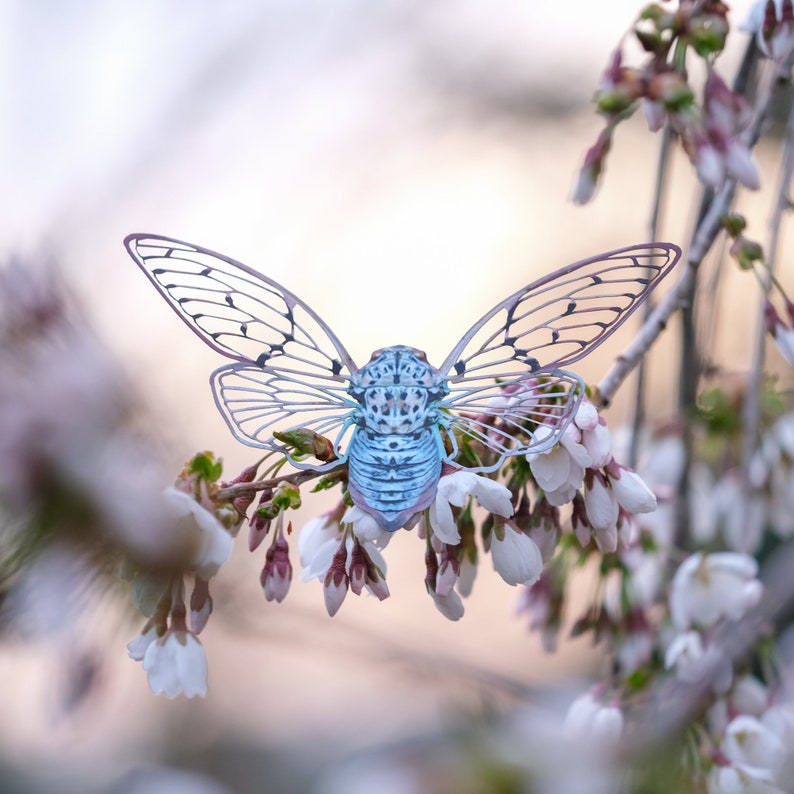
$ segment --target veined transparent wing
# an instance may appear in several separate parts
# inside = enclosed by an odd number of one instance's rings
[[[531,283],[502,301],[470,328],[439,369],[447,374],[450,392],[441,405],[453,415],[452,424],[500,454],[515,454],[538,450],[535,439],[504,452],[511,431],[535,425],[538,412],[543,414],[551,401],[544,390],[567,386],[569,396],[556,397],[557,407],[543,422],[555,430],[555,439],[545,434],[544,449],[552,445],[570,421],[581,397],[578,377],[558,369],[580,360],[616,331],[678,262],[682,250],[670,243],[652,243],[620,249],[576,262]],[[525,398],[505,404],[511,390],[526,392]],[[495,440],[490,425],[503,421],[504,433]]]
[[[489,471],[498,468],[506,456],[534,452],[543,452],[555,444],[573,417],[584,394],[584,382],[573,373],[562,370],[544,370],[536,376],[518,378],[485,385],[457,389],[438,406],[449,411],[446,427],[475,442],[479,442],[497,455],[496,460],[477,466],[471,466],[472,470]],[[538,428],[543,425],[549,429],[539,434]]]
[[[350,438],[345,431],[352,430],[347,420],[356,403],[347,397],[346,386],[340,385],[318,387],[307,382],[306,377],[277,366],[267,366],[263,368],[248,364],[237,363],[218,368],[211,374],[211,382],[216,404],[233,434],[238,440],[251,446],[262,447],[288,453],[288,448],[273,438],[272,433],[274,429],[285,431],[301,428],[311,430],[334,441],[336,454],[340,459],[344,458],[343,444]],[[303,464],[291,458],[293,465],[321,469],[317,463]]]
[[[126,237],[124,246],[162,296],[187,325],[210,347],[238,363],[219,368],[211,377],[216,402],[237,439],[254,446],[281,449],[271,436],[272,430],[308,425],[318,431],[342,426],[352,405],[345,395],[350,377],[358,369],[337,337],[307,304],[276,282],[241,263],[202,247],[159,235],[135,234]]]

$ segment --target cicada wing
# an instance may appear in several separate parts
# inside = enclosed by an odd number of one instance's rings
[[[651,243],[613,251],[571,264],[532,283],[505,299],[479,320],[458,343],[439,370],[448,377],[449,394],[440,405],[449,412],[448,426],[480,442],[497,455],[494,469],[509,455],[539,452],[557,442],[571,420],[584,393],[584,385],[576,375],[558,368],[580,360],[616,331],[678,262],[682,250],[670,243]]]
[[[291,371],[274,366],[262,368],[248,364],[237,363],[220,367],[211,375],[211,384],[217,405],[232,432],[239,441],[248,445],[288,453],[288,448],[273,437],[273,430],[286,431],[300,429],[310,430],[335,441],[335,452],[340,459],[344,458],[343,440],[350,440],[346,431],[351,428],[348,416],[356,404],[347,398],[344,387],[330,387],[320,379],[313,380],[304,374],[297,375]],[[321,469],[317,464],[306,464],[315,469]]]
[[[285,449],[272,437],[272,431],[306,427],[320,434],[337,433],[346,425],[353,404],[346,397],[351,375],[358,369],[336,336],[310,307],[281,285],[232,259],[199,246],[156,235],[133,234],[124,239],[127,250],[171,307],[208,346],[237,363],[219,368],[210,378],[217,405],[234,435],[245,444],[281,451]]]
[[[542,370],[529,378],[525,376],[516,379],[474,387],[463,384],[451,387],[449,396],[438,404],[449,412],[445,427],[464,440],[469,440],[482,445],[496,455],[494,459],[477,466],[470,466],[473,470],[488,471],[498,468],[507,456],[543,452],[556,444],[573,418],[585,392],[584,382],[575,374],[561,370]]]
[[[358,369],[337,337],[310,307],[281,285],[241,263],[205,248],[159,235],[133,234],[124,240],[127,250],[155,287],[184,322],[209,346],[226,357],[261,367],[278,362],[279,366],[288,367],[298,374],[311,374],[330,384],[341,382]]]
[[[676,264],[681,256],[681,249],[670,243],[650,243],[613,251],[574,263],[533,282],[498,304],[475,324],[458,343],[440,368],[448,377],[451,384],[460,383],[472,387],[489,384],[495,379],[517,378],[544,370],[565,367],[584,357],[617,330]]]

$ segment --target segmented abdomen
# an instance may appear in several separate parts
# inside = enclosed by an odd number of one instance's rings
[[[348,458],[348,483],[350,494],[354,502],[375,517],[381,527],[389,531],[399,529],[417,512],[427,507],[434,499],[441,470],[441,461],[436,427],[422,429],[412,434],[377,434],[361,427],[352,438]]]

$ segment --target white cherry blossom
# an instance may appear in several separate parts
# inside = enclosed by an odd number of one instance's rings
[[[149,686],[154,694],[164,693],[169,699],[183,693],[188,699],[197,696],[206,697],[207,687],[207,662],[203,648],[195,635],[188,631],[169,629],[163,636],[149,644],[143,656],[143,667],[148,675]]]
[[[465,506],[470,496],[474,496],[483,508],[496,515],[508,518],[513,514],[510,491],[506,486],[491,479],[468,471],[460,470],[441,477],[438,484],[436,500],[429,507],[430,526],[439,540],[450,545],[456,545],[460,543],[461,538],[455,522],[451,506],[461,507]]]
[[[382,529],[373,516],[367,513],[357,506],[353,506],[347,510],[341,520],[341,524],[352,524],[354,533],[360,540],[370,542],[375,545],[378,549],[384,549],[388,544],[394,533]]]
[[[572,500],[575,493],[581,487],[584,476],[584,470],[592,465],[592,458],[581,442],[581,431],[573,424],[569,424],[558,443],[546,451],[529,453],[526,456],[533,476],[538,485],[543,491],[550,504],[560,506]],[[554,431],[543,424],[535,433],[536,440],[542,441]]]
[[[723,618],[737,620],[759,601],[763,588],[761,583],[756,577],[758,569],[757,561],[748,555],[731,552],[719,552],[711,554],[696,553],[685,560],[679,567],[672,581],[669,600],[672,619],[675,626],[682,631],[694,626],[705,628],[711,627]]]
[[[665,652],[665,668],[675,669],[676,677],[685,683],[696,683],[708,678],[710,690],[718,693],[726,693],[730,687],[733,679],[733,669],[729,658],[712,646],[707,647],[699,633],[695,631],[687,631],[675,637]]]
[[[543,569],[543,562],[540,550],[535,542],[525,534],[515,529],[509,524],[503,524],[492,532],[490,551],[495,569],[506,583],[513,586],[521,584],[529,586],[535,583],[539,578]]]
[[[627,512],[633,514],[645,513],[654,511],[658,503],[655,495],[640,476],[634,471],[625,467],[615,466],[614,470],[609,468],[609,483],[619,505]]]
[[[613,745],[619,740],[623,731],[624,721],[622,712],[615,706],[605,705],[590,693],[585,693],[572,702],[566,715],[563,728],[564,732],[571,738],[577,740],[595,741],[600,744]]]
[[[144,628],[138,636],[128,643],[127,647],[129,657],[136,661],[142,661],[150,644],[157,640],[158,636],[158,628],[154,623]]]
[[[169,487],[163,490],[162,498],[166,512],[177,524],[184,537],[184,541],[192,549],[193,557],[190,563],[203,578],[208,579],[215,575],[220,567],[230,556],[234,539],[217,519],[215,515],[201,505],[188,494],[173,487]]]
[[[741,713],[728,724],[720,749],[732,763],[769,771],[772,780],[776,779],[786,753],[786,747],[779,736],[755,717]]]
[[[598,414],[598,410],[593,403],[586,399],[579,406],[573,422],[581,430],[581,443],[590,458],[589,468],[599,468],[607,464],[612,457],[610,433],[605,420]]]

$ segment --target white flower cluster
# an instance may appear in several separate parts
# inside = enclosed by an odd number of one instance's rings
[[[593,404],[585,400],[558,443],[543,452],[526,455],[532,475],[542,494],[531,513],[527,493],[522,494],[517,510],[510,490],[497,480],[461,469],[441,474],[434,501],[419,519],[420,531],[428,540],[425,585],[436,607],[447,619],[458,620],[465,614],[462,598],[471,594],[479,556],[471,511],[473,501],[491,515],[486,524],[484,550],[489,552],[495,570],[508,585],[533,586],[542,575],[544,562],[551,559],[560,536],[558,506],[574,500],[576,536],[585,547],[593,536],[602,552],[616,551],[620,528],[628,545],[633,513],[654,510],[656,498],[636,473],[614,462],[608,429]],[[357,593],[364,587],[383,600],[389,594],[384,580],[386,567],[380,553],[392,536],[380,528],[374,518],[356,506],[345,512],[343,506],[307,524],[300,535],[299,548],[304,578],[322,580],[328,613],[336,613],[350,588]],[[535,439],[542,444],[555,430],[543,424],[536,430]]]
[[[533,476],[548,502],[556,507],[570,502],[574,502],[574,530],[582,546],[587,546],[592,536],[601,552],[610,553],[617,551],[621,532],[624,546],[631,545],[633,525],[631,515],[656,510],[656,497],[636,472],[618,464],[612,454],[610,435],[606,423],[590,400],[584,400],[577,411],[573,422],[569,424],[559,444],[544,452],[527,455]]]
[[[757,578],[758,566],[756,560],[748,555],[729,552],[706,554],[699,552],[689,557],[680,565],[673,578],[669,596],[670,615],[676,634],[666,649],[665,664],[668,669],[674,668],[678,679],[691,683],[708,680],[713,691],[719,693],[727,691],[731,685],[733,676],[733,661],[721,650],[710,643],[711,630],[721,622],[738,620],[757,604],[763,592],[762,584]]]
[[[785,794],[790,791],[794,777],[794,704],[778,697],[780,693],[769,689],[753,676],[742,676],[733,686],[730,691],[716,701],[708,711],[706,724],[714,748],[712,765],[708,774],[707,785],[709,794],[732,794],[736,792],[762,792],[766,794]]]
[[[209,582],[230,555],[233,540],[231,535],[214,514],[186,492],[170,487],[163,492],[162,503],[163,513],[169,518],[172,531],[180,537],[185,547],[191,550],[183,569],[162,576],[144,572],[133,572],[133,601],[147,620],[140,634],[127,645],[130,658],[142,662],[151,689],[155,694],[164,693],[169,699],[183,693],[186,697],[205,696],[207,689],[207,660],[198,636],[206,625],[212,609],[212,602],[209,593]],[[194,578],[189,617],[185,601],[184,575],[190,572]]]
[[[309,521],[304,527],[299,538],[299,555],[303,568],[301,576],[306,582],[316,578],[322,580],[326,607],[330,616],[335,615],[350,589],[359,596],[365,589],[382,601],[390,595],[385,579],[386,564],[380,552],[389,542],[391,534],[381,529],[372,517],[355,507],[344,512],[341,506],[337,510]]]

